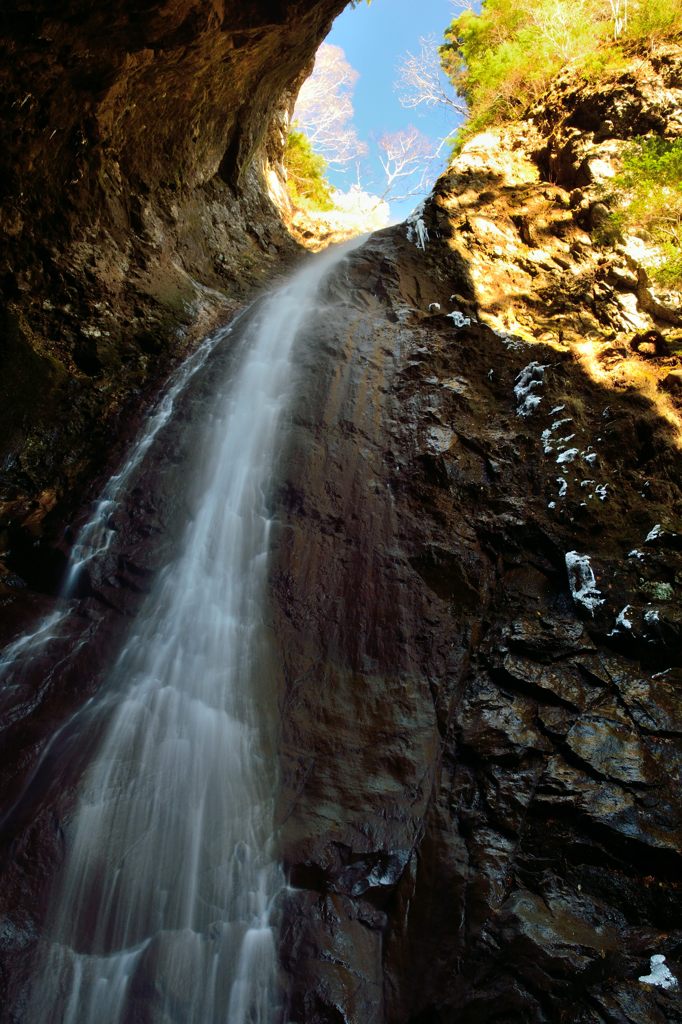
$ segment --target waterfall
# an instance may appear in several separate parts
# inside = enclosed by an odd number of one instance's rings
[[[292,349],[298,332],[316,309],[319,284],[348,251],[362,243],[358,240],[310,260],[288,283],[255,308],[242,332],[241,362],[229,385],[212,402],[196,453],[196,478],[182,483],[198,497],[175,559],[161,571],[132,625],[101,692],[68,726],[68,748],[94,746],[69,817],[63,824],[65,856],[51,892],[46,931],[27,994],[23,1024],[125,1024],[136,1021],[170,1024],[264,1024],[280,1019],[272,909],[283,884],[274,833],[276,699],[266,618],[268,558],[272,527],[268,501],[285,410],[292,391]],[[80,566],[108,549],[107,509],[125,486],[131,463],[140,461],[171,414],[175,395],[205,354],[195,355],[167,394],[123,470],[113,479],[76,545],[66,585],[70,591]],[[20,660],[54,631],[53,618],[13,645],[10,661]]]

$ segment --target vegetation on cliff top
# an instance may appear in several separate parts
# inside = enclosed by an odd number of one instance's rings
[[[631,229],[650,238],[660,253],[660,259],[648,269],[651,276],[662,284],[677,288],[682,287],[682,139],[668,140],[656,137],[635,140],[624,154],[622,171],[613,181],[615,195],[623,197],[610,217],[607,228],[614,236]]]
[[[459,95],[465,99],[470,116],[455,137],[454,152],[480,130],[520,117],[550,86],[557,73],[570,67],[594,84],[631,65],[633,51],[644,44],[651,46],[662,40],[682,36],[682,6],[665,0],[572,0],[483,0],[480,13],[468,8],[452,20],[440,50],[442,66]],[[612,241],[626,233],[639,233],[655,246],[659,255],[650,268],[651,275],[664,285],[682,287],[682,140],[654,138],[635,140],[623,154],[623,166],[606,198],[613,209],[604,231],[604,240]]]
[[[625,62],[623,46],[628,41],[652,41],[682,33],[682,6],[666,0],[631,0],[628,8],[627,0],[484,0],[479,14],[469,8],[453,19],[445,34],[446,43],[440,49],[443,68],[469,109],[469,118],[457,137],[456,147],[484,127],[517,117],[544,92],[558,72],[569,65],[582,70],[587,77],[596,78]]]
[[[296,206],[301,206],[323,211],[332,210],[331,187],[325,174],[327,163],[324,157],[314,152],[311,142],[303,132],[293,129],[287,136],[284,158],[287,175],[287,187],[292,200]]]

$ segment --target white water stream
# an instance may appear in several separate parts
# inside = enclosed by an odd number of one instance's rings
[[[273,836],[272,812],[276,781],[272,743],[275,720],[267,631],[264,621],[271,526],[267,503],[283,413],[290,399],[293,343],[306,318],[315,311],[320,281],[358,241],[312,260],[256,310],[245,329],[242,364],[210,412],[196,458],[196,480],[187,483],[199,497],[176,560],[161,572],[135,621],[100,697],[90,703],[77,728],[89,737],[101,733],[96,752],[83,777],[71,818],[65,824],[65,859],[59,878],[54,882],[43,954],[37,958],[22,1024],[218,1024],[271,1024],[279,1018],[272,908],[283,883]],[[203,357],[198,352],[171,388],[123,471],[114,478],[76,546],[67,585],[71,586],[81,565],[110,546],[106,512],[172,412],[174,399]],[[12,646],[10,663],[25,657],[54,630],[55,621],[48,621]]]

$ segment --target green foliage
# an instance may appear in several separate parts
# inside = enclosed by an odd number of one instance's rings
[[[639,233],[655,244],[661,254],[661,262],[648,268],[650,275],[661,283],[671,287],[682,287],[682,139],[668,140],[659,137],[636,139],[625,154],[621,173],[614,180],[615,195],[621,196],[619,205],[606,225],[606,231],[621,234],[628,231]]]
[[[652,40],[676,36],[682,32],[682,7],[677,0],[642,0],[635,4],[631,15],[627,33],[629,37],[636,39],[648,39]]]
[[[599,80],[623,66],[624,60],[620,43],[614,40],[613,4],[606,0],[484,0],[479,14],[469,8],[455,18],[445,33],[445,42],[440,49],[442,67],[461,97],[466,100],[478,130],[488,124],[499,123],[517,116],[543,92],[561,69],[570,64],[583,70],[587,77]],[[682,32],[682,5],[666,0],[630,0],[630,22],[619,26],[623,39],[648,40]],[[474,132],[466,125],[459,143]]]
[[[331,197],[331,187],[325,175],[327,163],[324,158],[313,151],[311,144],[304,133],[293,128],[288,134],[284,157],[284,162],[287,173],[287,187],[293,201],[296,205],[310,208],[317,211],[327,211],[333,209],[333,203]]]

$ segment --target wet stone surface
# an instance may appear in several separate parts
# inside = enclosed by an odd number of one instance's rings
[[[640,495],[647,478],[679,517],[678,454],[665,442],[666,428],[651,412],[647,421],[660,445],[624,478],[622,445],[617,435],[600,445],[600,478],[618,498],[605,513],[602,502],[557,521],[544,496],[557,471],[541,455],[546,412],[519,418],[513,382],[531,359],[547,364],[542,401],[549,410],[580,395],[584,427],[596,426],[607,399],[573,360],[548,349],[513,350],[482,325],[459,329],[427,307],[469,287],[460,264],[437,244],[420,253],[395,230],[377,235],[352,261],[346,310],[333,323],[320,322],[301,346],[301,396],[283,466],[282,503],[286,510],[273,581],[282,665],[282,844],[293,890],[283,907],[282,959],[291,983],[291,1020],[421,1022],[679,1020],[679,993],[638,982],[648,957],[660,949],[675,972],[680,944],[679,665],[681,648],[645,630],[645,603],[631,631],[614,629],[620,610],[658,574],[670,578],[678,554],[667,544],[668,572],[644,540],[664,506]],[[571,550],[589,553],[603,601],[593,615],[572,597],[564,556]],[[627,396],[607,397],[621,423],[648,415]],[[656,608],[673,621],[675,601],[657,590]],[[626,557],[639,544],[652,554],[642,561]]]

